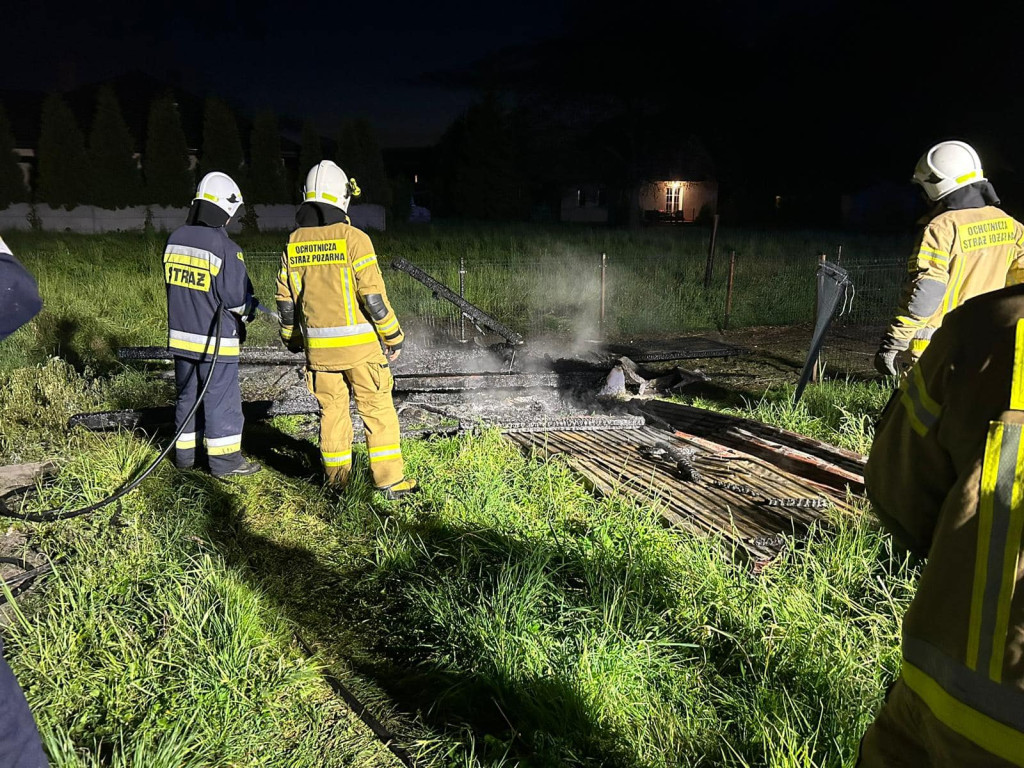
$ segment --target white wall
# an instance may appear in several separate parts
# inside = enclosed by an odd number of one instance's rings
[[[78,206],[69,211],[62,208],[54,209],[44,205],[35,209],[44,231],[58,231],[88,234],[124,231],[141,231],[145,224],[147,207],[141,206],[117,210],[110,210],[89,206]],[[294,230],[295,207],[290,205],[256,205],[257,223],[261,231]],[[353,205],[349,212],[353,225],[361,229],[385,230],[386,221],[385,208],[378,205]],[[171,231],[184,223],[189,208],[149,206],[154,228],[159,231]],[[0,211],[0,231],[30,230],[29,215],[31,207],[23,202]],[[228,226],[229,232],[238,233],[242,227],[237,217]]]

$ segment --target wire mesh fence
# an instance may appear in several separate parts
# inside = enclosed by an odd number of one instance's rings
[[[852,370],[871,367],[867,347],[875,345],[898,300],[908,244],[902,238],[853,236],[841,245],[835,232],[760,232],[745,230],[719,230],[715,259],[708,275],[709,229],[682,232],[678,237],[619,239],[611,251],[582,253],[559,240],[542,246],[492,243],[477,249],[468,238],[454,247],[416,243],[407,258],[439,281],[526,338],[551,337],[572,341],[601,338],[660,337],[716,329],[813,323],[815,299],[815,274],[820,253],[826,252],[848,270],[855,286],[855,298],[833,324],[822,352],[827,366]],[[388,257],[380,256],[390,298],[411,340],[428,347],[472,340],[485,334],[450,303],[434,297],[430,290],[405,273],[387,269]],[[274,294],[280,251],[247,251],[246,259],[258,295],[266,301]],[[397,239],[388,249],[404,255],[406,243]]]

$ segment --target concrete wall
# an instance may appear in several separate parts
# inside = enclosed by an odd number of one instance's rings
[[[645,211],[653,211],[664,212],[666,208],[666,192],[670,184],[678,183],[681,188],[680,208],[686,221],[692,221],[698,216],[705,205],[709,207],[710,213],[717,213],[718,189],[717,182],[686,182],[659,181],[645,184],[641,186],[640,195],[640,208]]]
[[[44,231],[72,232],[87,234],[126,231],[142,231],[146,222],[147,207],[140,206],[118,210],[110,210],[89,206],[78,206],[69,211],[36,205],[35,210]],[[257,223],[261,231],[289,231],[294,228],[295,205],[256,205]],[[353,225],[362,229],[384,230],[386,222],[385,208],[378,205],[353,205],[349,212]],[[171,231],[184,223],[188,209],[157,206],[148,206],[154,228],[159,231]],[[0,211],[0,231],[30,230],[29,214],[32,208],[27,204],[17,204]],[[228,226],[228,232],[237,233],[242,229],[238,216]]]

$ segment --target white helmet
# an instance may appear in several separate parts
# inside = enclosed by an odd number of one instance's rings
[[[986,180],[978,154],[970,145],[961,141],[946,141],[935,145],[921,158],[915,169],[913,181],[922,187],[930,200],[937,201],[957,189],[977,182]]]
[[[350,179],[340,167],[332,161],[324,160],[319,163],[308,172],[303,190],[303,198],[305,202],[323,202],[347,212],[351,198],[359,196],[361,192],[354,178]]]
[[[241,191],[235,181],[225,173],[215,171],[205,175],[199,183],[194,200],[204,200],[212,203],[226,212],[229,218],[233,217],[239,207],[243,202]]]

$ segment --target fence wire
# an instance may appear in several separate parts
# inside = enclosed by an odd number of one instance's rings
[[[601,338],[654,338],[719,329],[724,325],[731,256],[735,258],[729,328],[812,324],[814,320],[815,280],[819,253],[824,251],[848,271],[854,286],[854,297],[832,323],[821,353],[826,370],[853,373],[869,373],[876,345],[896,306],[905,276],[906,245],[901,238],[865,239],[840,247],[828,233],[796,239],[786,233],[719,232],[717,253],[709,287],[705,287],[707,239],[662,252],[629,252],[580,254],[548,253],[539,258],[512,250],[503,255],[472,253],[463,259],[451,253],[417,253],[411,261],[447,286],[527,339],[552,338],[570,342]],[[411,341],[426,347],[447,345],[459,341],[493,341],[447,301],[436,299],[431,291],[408,275],[388,268],[388,258],[380,257],[389,296]],[[272,303],[280,257],[280,251],[249,251],[245,255],[257,294],[266,303]]]

